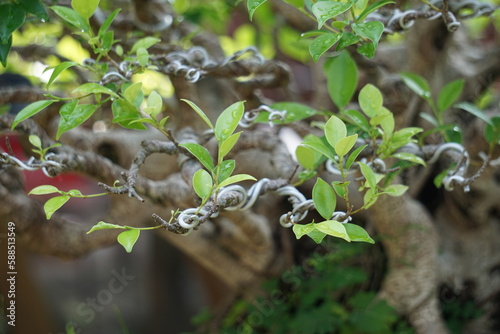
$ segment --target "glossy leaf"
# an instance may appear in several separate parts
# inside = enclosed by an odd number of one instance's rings
[[[356,143],[358,136],[357,134],[353,134],[355,135],[348,136],[344,138],[339,140],[335,146],[335,149],[336,153],[339,157],[343,157],[344,156],[353,148]]]
[[[315,224],[316,229],[328,235],[330,235],[336,237],[341,238],[349,242],[351,241],[343,224],[337,221],[332,220],[328,220],[323,222]]]
[[[202,169],[199,169],[193,176],[193,187],[196,193],[200,198],[204,199],[208,198],[211,194],[212,187],[213,185],[213,181],[211,176],[206,170]]]
[[[93,14],[97,8],[99,4],[99,0],[72,0],[71,3],[72,8],[81,16],[86,19],[89,19]]]
[[[343,114],[349,117],[353,122],[356,125],[366,132],[369,132],[371,127],[368,121],[364,115],[360,112],[358,110],[350,109],[348,110],[343,111]]]
[[[247,8],[249,13],[249,17],[252,22],[253,16],[257,8],[267,1],[268,0],[248,0],[247,3]]]
[[[342,36],[337,45],[337,50],[340,50],[354,44],[358,43],[361,39],[360,37],[350,32],[346,31],[342,32]]]
[[[129,254],[132,250],[140,235],[140,230],[136,229],[130,229],[120,233],[117,238],[117,240],[125,249]]]
[[[375,243],[375,242],[363,228],[355,224],[347,223],[343,224],[349,237],[351,241],[366,242],[373,244]]]
[[[366,84],[361,90],[359,94],[359,103],[361,108],[365,114],[371,118],[376,116],[380,111],[382,107],[383,103],[383,98],[381,93],[378,88],[377,88],[371,84]]]
[[[334,148],[338,141],[346,137],[347,131],[346,127],[343,121],[339,118],[335,116],[331,116],[329,120],[326,122],[324,130],[326,139],[330,145]]]
[[[359,36],[371,40],[373,43],[376,50],[381,36],[384,30],[384,24],[378,21],[369,21],[371,22],[357,23],[353,23],[351,26],[354,32]]]
[[[426,166],[426,164],[424,160],[418,156],[414,154],[403,152],[399,152],[391,155],[393,157],[398,159],[412,162],[420,164],[424,166]]]
[[[399,74],[406,85],[414,92],[421,97],[428,100],[431,96],[429,85],[427,81],[422,77],[416,74],[404,72]]]
[[[82,32],[89,33],[91,29],[88,21],[79,14],[74,10],[70,8],[62,6],[51,6],[50,9],[55,12],[58,16],[78,29]]]
[[[78,65],[77,63],[70,61],[66,61],[56,66],[45,68],[44,72],[48,70],[53,69],[53,71],[47,83],[47,90],[49,90],[51,85],[63,71],[71,67]]]
[[[219,161],[223,161],[222,160],[231,150],[237,142],[242,132],[238,132],[238,133],[233,134],[226,139],[225,141],[220,144],[218,156],[219,156]]]
[[[359,162],[358,161],[358,165],[360,166],[361,171],[367,182],[369,188],[374,189],[376,189],[376,184],[377,184],[375,172],[367,165],[365,163]]]
[[[440,92],[437,99],[437,106],[440,112],[442,112],[450,107],[461,95],[464,83],[464,79],[460,79],[450,82],[443,87]]]
[[[203,111],[194,103],[190,101],[185,99],[180,99],[183,101],[187,103],[203,120],[213,131],[214,127],[209,119]]]
[[[27,194],[30,195],[42,195],[56,193],[60,193],[60,190],[54,186],[50,185],[42,185],[34,188]]]
[[[393,1],[379,1],[375,3],[374,3],[369,6],[357,17],[357,21],[360,22],[364,21],[365,18],[371,13],[386,5],[396,3]]]
[[[256,181],[256,180],[253,176],[246,174],[239,174],[231,176],[223,181],[218,185],[221,187],[228,186],[228,185],[243,181],[250,180]]]
[[[19,4],[23,7],[26,12],[34,15],[40,19],[43,20],[47,21],[49,18],[45,5],[39,0],[21,0]]]
[[[0,39],[3,44],[7,44],[9,39],[14,31],[15,31],[22,26],[25,20],[26,14],[24,9],[19,4],[11,3],[5,4],[0,4]]]
[[[314,62],[317,62],[323,53],[324,53],[328,50],[341,38],[341,34],[327,33],[318,37],[313,40],[309,47],[309,51],[311,55]]]
[[[327,20],[334,18],[351,8],[352,3],[343,3],[331,1],[323,1],[315,3],[312,7],[312,12],[316,18],[318,22],[318,30],[322,27]]]
[[[218,183],[219,183],[227,179],[233,172],[235,168],[235,160],[226,160],[221,162],[218,166],[219,170],[219,176]]]
[[[86,234],[89,234],[93,232],[98,230],[111,229],[123,229],[124,227],[119,225],[107,223],[103,221],[100,221],[89,230]]]
[[[7,58],[11,48],[12,44],[12,37],[11,35],[5,43],[0,40],[0,61],[5,68],[7,65]]]
[[[366,43],[357,48],[357,52],[362,55],[363,55],[368,58],[373,58],[375,54],[376,48],[377,47],[373,44],[375,43]]]
[[[86,96],[92,94],[106,94],[116,98],[120,97],[115,93],[115,92],[108,88],[96,83],[87,83],[82,85],[75,89],[72,93],[80,97]]]
[[[48,200],[44,205],[44,210],[46,215],[46,219],[49,220],[55,212],[65,204],[70,198],[69,196],[57,196]]]
[[[11,130],[12,130],[21,122],[35,115],[52,104],[53,103],[57,101],[53,100],[42,100],[30,104],[21,110],[16,116],[13,123],[12,122]]]
[[[314,223],[310,223],[308,224],[303,225],[301,224],[294,224],[292,228],[293,231],[296,237],[296,239],[300,239],[302,236],[306,235],[314,230],[315,230],[315,228]]]
[[[455,108],[459,108],[468,112],[473,115],[482,120],[488,124],[493,125],[492,121],[491,120],[484,112],[474,105],[470,103],[464,102],[460,103],[459,103],[454,106]]]
[[[243,115],[244,111],[244,105],[242,100],[231,105],[224,110],[219,116],[216,123],[214,131],[216,137],[219,142],[225,141],[229,136],[233,134],[239,123]]]
[[[74,109],[72,110],[61,108],[60,111],[61,116],[56,137],[56,140],[58,140],[62,134],[72,129],[81,125],[92,116],[97,109],[97,105],[89,104],[84,104],[82,105],[76,105]],[[79,100],[73,100],[77,102]]]
[[[358,82],[358,72],[356,64],[347,51],[343,51],[341,54],[325,63],[325,69],[327,80],[327,86],[328,92],[332,100],[339,109],[344,108],[349,103],[355,92]]]
[[[313,201],[316,209],[321,216],[326,220],[330,219],[336,207],[336,196],[334,191],[332,187],[326,182],[322,178],[317,178],[316,182],[313,188],[312,195]]]
[[[333,160],[334,156],[332,152],[325,144],[320,138],[310,135],[312,136],[307,136],[303,142],[301,144],[305,146],[315,150],[320,153],[327,157],[328,159]]]
[[[210,154],[207,150],[207,149],[200,145],[195,143],[187,143],[179,145],[183,147],[184,147],[206,168],[210,171],[214,170],[214,166],[212,158]]]

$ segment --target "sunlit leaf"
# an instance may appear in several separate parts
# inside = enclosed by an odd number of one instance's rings
[[[297,239],[300,239],[302,236],[306,235],[315,229],[314,223],[310,223],[305,225],[299,224],[294,224],[292,228],[293,231]]]
[[[353,148],[356,143],[358,136],[357,134],[353,134],[355,135],[348,136],[344,138],[339,140],[335,146],[335,149],[336,153],[339,157],[343,157],[344,156]]]
[[[97,8],[99,4],[100,0],[72,0],[71,3],[72,8],[85,19],[89,19],[93,14]]]
[[[27,194],[30,195],[42,195],[56,193],[60,193],[59,189],[54,186],[50,185],[42,185],[34,188]]]
[[[329,220],[322,222],[315,225],[316,229],[328,235],[329,235],[343,239],[350,242],[351,241],[343,224],[337,221],[333,220]]]
[[[69,196],[57,196],[48,200],[44,205],[44,210],[46,215],[46,219],[49,220],[55,212],[67,202],[70,198]]]
[[[243,181],[250,180],[256,181],[256,180],[253,176],[246,174],[239,174],[231,176],[223,181],[218,185],[221,187],[228,186],[228,185]]]
[[[331,116],[329,120],[326,122],[324,130],[325,132],[325,136],[329,144],[334,148],[338,141],[346,137],[347,131],[346,127],[343,121],[339,118],[335,116]]]
[[[21,122],[35,115],[52,104],[53,103],[57,101],[55,100],[42,100],[30,104],[24,108],[17,114],[11,127],[12,130]]]

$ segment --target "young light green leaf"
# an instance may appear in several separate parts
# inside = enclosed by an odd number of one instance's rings
[[[375,48],[376,49],[381,36],[385,28],[383,23],[378,21],[369,21],[371,22],[357,23],[353,23],[351,26],[354,32],[358,35],[364,38],[368,39],[372,41]]]
[[[53,103],[57,101],[55,100],[42,100],[30,104],[21,110],[16,116],[13,123],[12,122],[11,130],[15,130],[13,129],[21,122],[33,116],[49,106]]]
[[[70,198],[69,196],[63,196],[65,195],[61,196],[57,196],[50,199],[44,204],[44,210],[46,215],[46,219],[49,220],[55,212],[67,202]]]
[[[119,96],[113,91],[108,88],[96,83],[87,83],[82,85],[75,89],[72,93],[80,97],[86,96],[92,94],[98,94],[100,93],[109,95],[113,97],[118,98]]]
[[[303,236],[315,230],[315,225],[314,223],[310,223],[308,224],[303,225],[301,224],[294,224],[292,228],[293,231],[296,237],[296,239],[300,239]]]
[[[87,19],[83,17],[74,10],[70,8],[62,6],[51,6],[50,9],[54,11],[58,16],[78,29],[82,32],[89,33],[91,29]]]
[[[99,4],[99,0],[72,0],[71,3],[72,8],[80,15],[85,19],[89,19],[93,14],[97,8]]]
[[[307,236],[311,238],[312,240],[318,244],[320,244],[324,238],[327,234],[320,231],[316,229],[315,229],[308,233],[307,232]]]
[[[157,116],[161,111],[163,104],[163,100],[160,94],[159,95],[156,91],[152,91],[148,97],[147,100],[147,107],[144,108],[144,111],[148,114],[152,116],[153,118]]]
[[[328,220],[323,222],[315,224],[316,229],[328,235],[330,235],[336,237],[341,238],[349,242],[351,241],[348,234],[347,233],[346,229],[343,224],[337,221],[332,220]]]
[[[380,111],[382,107],[383,103],[383,98],[380,90],[371,84],[366,84],[361,90],[359,94],[359,103],[361,108],[366,115],[371,118],[376,116]]]
[[[138,108],[141,104],[142,103],[144,98],[144,94],[142,90],[142,82],[137,82],[127,87],[123,93],[124,98],[133,105]]]
[[[343,157],[344,156],[353,148],[356,143],[358,136],[357,134],[353,134],[355,135],[348,136],[344,138],[339,140],[335,146],[335,149],[336,153],[339,157]]]
[[[122,9],[117,9],[110,14],[109,14],[102,24],[99,30],[98,34],[102,39],[104,35],[109,28],[116,17],[121,10]]]
[[[66,194],[71,197],[84,197],[84,196],[81,192],[80,190],[76,189],[72,189],[66,192]]]
[[[247,180],[251,180],[256,181],[256,180],[253,176],[246,174],[239,174],[231,176],[220,183],[219,186],[220,187],[228,186],[228,185],[243,181]]]
[[[331,116],[329,120],[326,122],[324,130],[326,139],[330,145],[334,148],[338,141],[346,137],[347,131],[346,126],[343,121],[339,118],[335,116]]]
[[[474,105],[470,103],[464,102],[460,103],[459,103],[454,106],[455,108],[459,108],[466,111],[482,120],[488,124],[493,125],[492,121],[491,120],[484,112]]]
[[[369,14],[386,5],[396,3],[393,1],[379,1],[377,2],[372,4],[365,9],[358,17],[356,21],[358,22],[362,22]]]
[[[312,170],[315,168],[316,164],[319,160],[320,159],[320,155],[317,151],[305,146],[301,145],[300,145],[296,147],[295,155],[296,157],[301,166],[303,166],[305,169]]]
[[[334,160],[334,156],[330,149],[329,149],[321,139],[315,136],[311,135],[306,137],[302,143],[305,146],[315,150],[325,156],[330,160]]]
[[[405,185],[399,184],[394,184],[389,186],[384,189],[384,193],[385,193],[391,196],[395,197],[403,195],[408,189],[409,187]]]
[[[117,238],[117,240],[125,249],[129,254],[132,250],[140,235],[140,230],[136,229],[130,229],[120,233]]]
[[[56,136],[56,140],[58,140],[62,134],[72,129],[81,125],[92,116],[97,109],[98,106],[93,104],[84,104],[82,105],[78,105],[72,110],[60,109],[61,118],[59,122],[58,130]],[[79,100],[73,100],[77,102]]]
[[[149,59],[149,52],[144,48],[139,48],[137,51],[137,56],[138,62],[141,67],[146,67],[148,63]]]
[[[367,242],[373,244],[375,243],[375,242],[363,228],[357,225],[349,223],[345,223],[347,224],[343,224],[349,237],[351,241]]]
[[[422,77],[414,73],[402,72],[400,75],[406,85],[419,96],[427,100],[431,99],[431,94],[428,82]]]
[[[366,190],[366,191],[363,198],[364,208],[367,209],[373,205],[374,205],[378,198],[378,194],[375,188],[370,188]]]
[[[142,38],[135,42],[131,49],[130,53],[132,54],[136,53],[139,49],[147,49],[159,42],[162,40],[156,37],[148,36],[143,38]]]
[[[60,74],[65,70],[71,67],[78,65],[77,63],[70,61],[66,61],[56,66],[45,68],[44,72],[48,70],[53,69],[53,71],[47,83],[47,91],[49,90],[51,85]]]
[[[224,110],[219,116],[216,122],[214,132],[218,142],[223,142],[233,133],[242,117],[244,112],[244,103],[242,100],[231,105]]]
[[[93,232],[98,230],[111,229],[123,229],[124,227],[119,225],[107,223],[103,221],[100,221],[89,230],[86,234],[89,234]]]
[[[345,167],[347,170],[350,169],[353,163],[359,155],[363,149],[367,147],[369,145],[363,145],[354,150],[349,156],[346,162]]]
[[[360,162],[358,162],[358,164],[360,167],[362,173],[366,180],[368,184],[368,187],[372,189],[376,189],[376,183],[377,185],[376,176],[374,172],[369,166],[364,163]]]
[[[200,198],[204,199],[208,198],[211,194],[213,183],[212,177],[211,176],[208,172],[203,169],[199,169],[193,176],[193,187],[196,193]]]
[[[30,195],[42,195],[56,193],[60,193],[60,190],[54,186],[50,185],[42,185],[34,188],[27,194]]]
[[[221,162],[218,166],[219,170],[219,174],[218,183],[220,183],[227,179],[233,172],[235,168],[235,160],[226,160]]]
[[[332,187],[326,182],[320,178],[317,178],[316,182],[313,188],[312,195],[313,201],[316,209],[321,216],[326,220],[330,219],[336,207],[336,196],[334,191]]]
[[[268,0],[248,0],[247,3],[247,8],[249,13],[249,17],[250,21],[252,21],[254,13],[259,6],[260,6]]]
[[[386,136],[388,136],[392,135],[395,127],[395,122],[393,114],[387,109],[385,107],[381,107],[381,112],[378,114],[386,116],[382,118],[379,123]]]
[[[210,171],[214,170],[214,166],[212,158],[209,152],[202,146],[198,144],[194,143],[186,143],[184,144],[179,145],[183,147],[184,147],[206,168]]]
[[[42,147],[41,139],[36,135],[29,135],[29,137],[28,138],[30,143],[35,147],[41,149]]]
[[[312,7],[312,12],[316,18],[318,22],[318,30],[322,27],[327,20],[334,18],[351,8],[352,3],[343,3],[331,1],[323,1],[315,3]]]
[[[312,57],[314,62],[317,62],[323,53],[324,53],[334,45],[341,38],[342,34],[329,33],[321,35],[313,40],[309,47],[309,51]]]
[[[391,155],[391,156],[398,159],[412,162],[420,164],[423,166],[426,166],[426,164],[424,160],[418,156],[414,154],[405,152],[398,152]]]
[[[461,95],[464,83],[464,79],[460,79],[450,82],[443,87],[440,92],[437,99],[437,106],[440,112],[442,112],[450,107]]]
[[[346,182],[334,181],[333,183],[332,181],[332,186],[335,191],[337,195],[343,198],[347,194],[348,190],[348,188],[347,188],[350,183],[351,182]]]
[[[355,92],[358,81],[358,72],[356,64],[350,56],[348,52],[344,50],[341,54],[334,58],[328,59],[325,63],[325,69],[327,81],[327,86],[328,92],[332,100],[339,109],[344,108],[350,101]]]
[[[238,133],[233,134],[221,143],[219,148],[218,157],[219,161],[222,161],[225,156],[227,155],[237,142],[242,132],[238,132]]]
[[[194,103],[190,101],[185,99],[180,99],[183,101],[187,103],[203,120],[213,131],[214,127],[209,119],[203,111]]]

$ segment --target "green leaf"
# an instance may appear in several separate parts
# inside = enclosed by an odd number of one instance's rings
[[[45,21],[49,20],[49,18],[45,5],[39,0],[23,0],[19,3],[24,9],[26,12],[34,15],[40,19]]]
[[[89,19],[93,14],[97,8],[99,4],[99,0],[72,0],[71,3],[72,8],[81,16],[86,19]]]
[[[354,44],[358,43],[361,39],[360,37],[350,32],[346,31],[342,32],[342,36],[337,45],[337,50],[340,50]]]
[[[296,149],[295,154],[300,165],[304,167],[306,169],[311,170],[315,169],[316,165],[320,158],[320,156],[317,151],[305,146],[301,145],[299,145]]]
[[[360,22],[364,21],[364,20],[369,14],[386,5],[397,3],[393,1],[380,1],[375,3],[374,3],[369,6],[358,16],[357,21]]]
[[[106,94],[116,98],[120,98],[119,97],[115,92],[108,88],[96,83],[87,83],[82,85],[75,89],[72,93],[80,97],[86,96],[92,94]]]
[[[56,140],[58,140],[62,134],[82,124],[92,116],[97,109],[97,105],[90,104],[76,105],[72,110],[68,108],[63,107],[73,102],[71,102],[61,107],[60,111],[61,117],[59,122],[58,131],[57,130]],[[72,101],[79,102],[76,99]]]
[[[361,146],[356,149],[351,153],[346,162],[345,167],[347,170],[350,169],[353,163],[362,151],[362,150],[368,146],[369,145],[364,145],[362,146]]]
[[[214,132],[218,142],[224,142],[234,131],[237,127],[243,115],[244,111],[244,103],[242,100],[231,105],[224,110],[219,116],[216,122]]]
[[[65,195],[61,196],[57,196],[50,199],[44,204],[44,210],[46,215],[46,219],[49,220],[55,212],[67,202],[70,198],[69,196],[63,196]]]
[[[327,33],[318,37],[313,40],[309,47],[309,51],[312,57],[314,62],[317,62],[323,53],[324,53],[334,45],[341,38],[341,34]]]
[[[402,72],[400,75],[406,85],[414,92],[421,97],[427,100],[431,99],[431,94],[428,82],[422,77],[414,73]]]
[[[111,229],[123,229],[124,227],[119,225],[107,223],[103,221],[100,221],[89,230],[86,234],[89,234],[93,232],[98,230]]]
[[[104,35],[109,28],[116,17],[121,10],[122,9],[117,9],[110,14],[108,16],[102,24],[99,30],[98,34],[102,39],[104,36]]]
[[[10,36],[7,41],[6,43],[5,43],[0,40],[0,61],[5,68],[7,65],[7,61],[8,55],[10,51],[12,44],[12,36]]]
[[[398,184],[394,184],[389,186],[384,189],[384,193],[385,193],[391,196],[396,197],[403,195],[408,189],[409,187],[405,185]]]
[[[464,110],[477,117],[482,120],[488,124],[493,125],[493,124],[490,118],[481,110],[471,103],[463,102],[455,105],[454,106],[455,108],[459,108]]]
[[[253,176],[246,174],[239,174],[231,176],[220,183],[219,186],[220,187],[228,186],[228,185],[243,181],[247,180],[251,180],[256,181],[256,180]]]
[[[359,23],[353,23],[351,26],[354,32],[359,36],[371,40],[373,43],[376,50],[381,36],[384,30],[384,24],[378,21],[369,21],[371,22]]]
[[[375,242],[363,228],[357,225],[349,223],[345,223],[347,224],[343,224],[349,237],[351,241],[367,242],[373,244],[375,243]]]
[[[391,155],[391,156],[398,159],[412,162],[420,164],[424,166],[426,166],[426,164],[424,160],[418,156],[414,154],[405,152],[398,152]]]
[[[221,143],[219,148],[218,157],[219,161],[223,161],[222,160],[231,150],[237,142],[242,132],[238,132],[238,133],[233,134]]]
[[[130,229],[120,233],[117,238],[117,240],[125,249],[129,254],[131,252],[133,247],[137,241],[140,235],[140,230],[136,229]]]
[[[358,81],[358,72],[356,64],[347,51],[343,51],[341,54],[334,58],[328,60],[325,64],[325,68],[327,80],[327,86],[328,92],[332,100],[339,109],[341,109],[347,105],[350,101],[355,92]]]
[[[14,31],[21,27],[24,23],[26,15],[25,10],[18,4],[10,3],[12,4],[4,4],[0,5],[0,39],[3,44],[7,44],[9,39]]]
[[[373,58],[375,54],[376,48],[376,46],[372,43],[366,43],[357,48],[357,52],[362,55],[363,55],[368,58]]]
[[[69,196],[72,197],[84,197],[80,190],[76,189],[72,189],[65,193]]]
[[[500,117],[496,116],[491,118],[491,123],[493,124],[487,124],[484,131],[484,135],[487,142],[491,144],[496,144],[500,142]]]
[[[49,90],[51,85],[60,74],[65,70],[73,66],[79,65],[77,63],[70,61],[66,61],[56,66],[45,68],[44,72],[48,70],[53,69],[53,71],[47,83],[47,88],[45,89]]]
[[[335,146],[335,150],[338,156],[341,157],[345,156],[354,146],[356,143],[358,137],[357,133],[353,135],[349,136],[339,140]]]
[[[313,188],[312,195],[313,201],[316,209],[321,216],[326,220],[330,219],[336,207],[336,196],[334,191],[332,187],[326,182],[320,178],[317,178],[316,182]]]
[[[439,125],[439,123],[436,118],[432,115],[422,112],[418,115],[422,118],[430,123],[435,127],[438,127]]]
[[[378,196],[377,192],[375,188],[371,188],[366,191],[363,198],[364,202],[363,201],[365,209],[367,209],[373,205],[374,205],[378,198]]]
[[[195,143],[186,143],[179,146],[185,147],[205,168],[206,168],[210,171],[213,171],[214,167],[213,161],[211,156],[207,149],[200,145]]]
[[[222,182],[228,178],[233,172],[235,168],[235,160],[227,160],[223,161],[218,165],[219,173],[218,183]]]
[[[366,180],[368,184],[368,187],[372,189],[376,189],[376,183],[377,185],[376,176],[374,172],[369,166],[364,163],[360,162],[358,162],[358,164],[360,167],[362,173]]]
[[[140,39],[136,42],[134,44],[131,49],[130,53],[132,54],[137,52],[140,49],[147,49],[159,42],[162,40],[160,38],[148,36]]]
[[[91,30],[88,20],[83,17],[74,10],[70,8],[62,6],[51,6],[50,9],[55,12],[58,16],[78,29],[82,32],[89,33]]]
[[[37,135],[29,135],[28,140],[29,138],[29,141],[33,146],[37,148],[42,149],[42,145],[41,140]]]
[[[134,123],[134,121],[142,118],[140,113],[137,107],[136,107],[126,100],[122,99],[116,99],[112,104],[113,122],[121,125],[126,128],[133,129],[145,130],[146,128],[143,124],[139,123]]]
[[[335,191],[337,194],[339,196],[343,198],[347,194],[348,190],[348,185],[349,187],[350,182],[346,182],[334,181],[333,183],[332,181],[332,186]]]
[[[315,229],[308,233],[307,232],[308,237],[309,237],[319,245],[327,234],[320,231],[316,229]]]
[[[209,119],[203,111],[194,103],[190,101],[185,99],[180,99],[190,105],[191,107],[203,120],[213,131],[214,127]]]
[[[325,144],[321,139],[315,136],[311,135],[306,137],[302,143],[303,146],[309,147],[313,149],[327,157],[328,159],[333,160],[334,160],[334,156],[332,152]]]
[[[124,98],[133,105],[138,108],[139,108],[144,98],[144,94],[142,90],[142,82],[137,82],[127,87],[123,93]]]
[[[247,3],[247,7],[249,14],[249,19],[252,21],[254,13],[259,6],[260,6],[268,0],[248,0]]]
[[[454,81],[450,82],[443,87],[440,92],[437,99],[437,106],[440,112],[442,112],[447,109],[458,99],[462,92],[464,81],[463,79],[459,79]]]
[[[326,139],[330,145],[334,148],[338,141],[346,137],[347,131],[346,127],[343,121],[339,118],[335,116],[331,116],[329,120],[326,122],[324,130]]]
[[[54,186],[50,185],[42,185],[34,188],[27,194],[30,195],[42,195],[56,193],[60,193],[60,190]]]
[[[382,107],[383,103],[383,98],[381,93],[378,88],[377,88],[371,84],[366,84],[361,90],[359,94],[359,103],[361,108],[366,115],[371,118],[376,116],[380,111]]]
[[[296,239],[300,239],[302,236],[306,235],[314,230],[315,230],[315,228],[314,223],[310,223],[305,225],[299,224],[294,224],[292,228],[293,231],[296,237]]]
[[[323,30],[311,30],[313,31],[308,31],[301,34],[300,37],[302,39],[306,38],[315,37],[325,34],[329,33]]]
[[[386,116],[381,119],[379,123],[385,135],[389,136],[392,135],[395,127],[395,122],[393,114],[387,109],[384,107],[382,107],[379,116]]]
[[[144,108],[144,112],[152,116],[153,117],[155,117],[161,112],[163,104],[163,100],[160,94],[159,95],[156,91],[152,91],[148,97],[147,100],[147,107]]]
[[[30,104],[21,110],[16,116],[13,123],[12,122],[11,130],[12,130],[21,122],[33,116],[49,106],[53,103],[57,101],[55,100],[42,100]]]
[[[148,51],[144,48],[139,48],[137,51],[137,58],[140,66],[143,67],[147,66],[149,59],[149,55]]]
[[[291,123],[305,119],[317,114],[318,114],[318,111],[308,106],[299,103],[291,102],[278,102],[270,105],[269,107],[275,110],[286,111],[284,120],[277,120],[273,122],[282,124],[286,124]],[[269,123],[269,112],[264,111],[260,112],[254,122],[263,123]]]
[[[312,12],[316,18],[318,22],[318,30],[322,27],[326,21],[332,18],[336,17],[351,8],[352,3],[342,3],[331,1],[324,1],[315,3],[312,7]]]
[[[323,222],[315,224],[316,229],[328,235],[330,235],[336,237],[341,238],[349,242],[351,241],[343,224],[337,221],[332,220],[328,220]]]
[[[366,132],[369,132],[371,127],[368,121],[364,115],[360,112],[358,110],[350,109],[348,110],[343,111],[343,114],[349,117],[354,123],[356,125]]]
[[[208,172],[203,169],[199,169],[193,176],[193,187],[196,193],[199,197],[203,199],[207,199],[211,194],[213,183],[212,177],[211,176]]]

